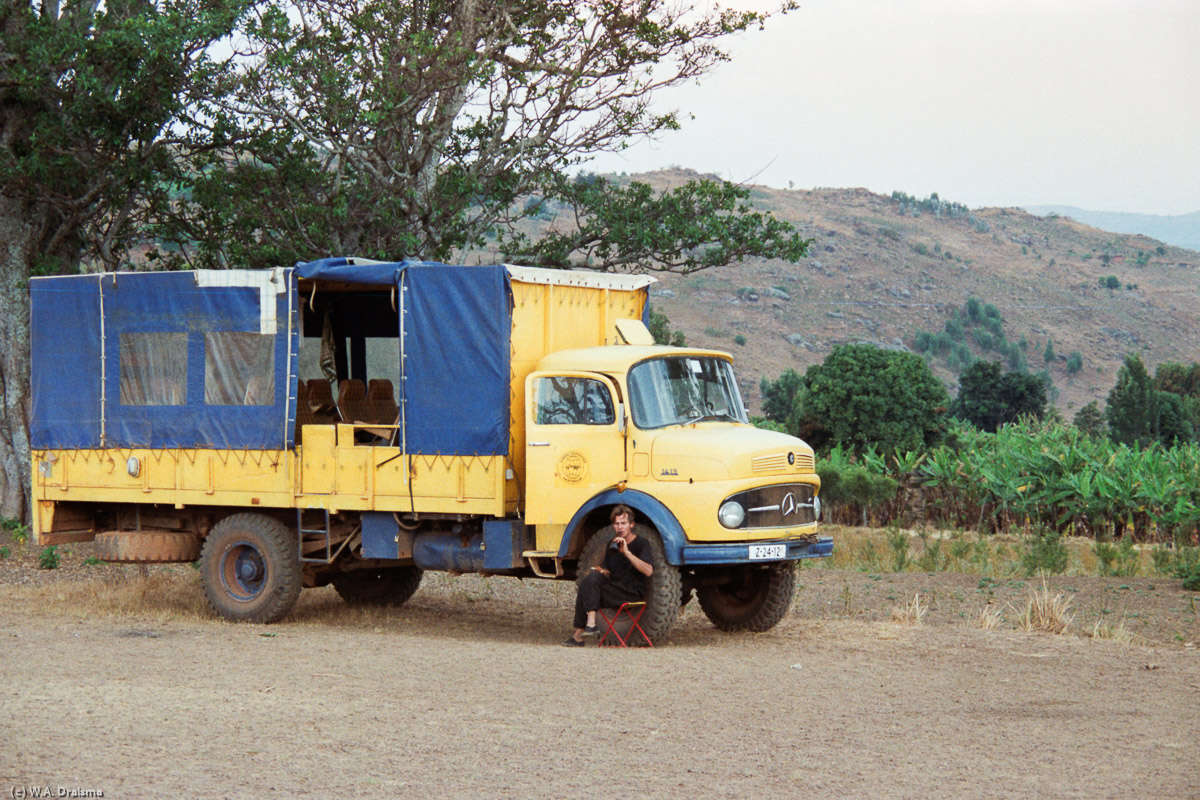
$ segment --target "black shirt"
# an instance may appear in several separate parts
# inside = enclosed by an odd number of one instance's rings
[[[610,572],[610,583],[621,587],[639,595],[644,596],[646,592],[646,576],[637,570],[626,556],[619,550],[609,549],[606,553],[601,566]],[[635,556],[647,563],[651,563],[651,548],[648,542],[641,536],[636,536],[627,546],[629,551]]]

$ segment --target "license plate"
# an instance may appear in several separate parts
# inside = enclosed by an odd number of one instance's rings
[[[777,560],[786,558],[786,545],[753,545],[749,546],[749,560]]]

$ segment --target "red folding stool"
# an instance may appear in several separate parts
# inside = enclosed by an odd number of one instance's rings
[[[607,626],[599,642],[599,646],[605,646],[610,634],[616,641],[618,647],[628,647],[628,643],[634,631],[640,633],[646,645],[653,647],[652,642],[640,625],[640,620],[646,609],[646,601],[629,601],[621,604],[610,619],[604,609],[599,609],[598,613]],[[631,624],[624,636],[616,629],[616,625],[623,615]]]

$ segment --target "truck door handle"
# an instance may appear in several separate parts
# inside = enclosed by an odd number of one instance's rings
[[[535,447],[541,447],[550,446],[550,442],[535,442],[529,441],[531,442],[527,442],[528,446]]]

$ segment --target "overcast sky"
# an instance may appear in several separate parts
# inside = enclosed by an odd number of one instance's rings
[[[726,179],[795,188],[864,187],[887,195],[897,189],[923,197],[932,192],[973,207],[1061,204],[1096,210],[1173,214],[1200,212],[1200,0],[801,0],[801,8],[728,42],[733,59],[701,82],[663,95],[661,105],[692,113],[682,130],[593,162],[591,170],[635,172],[676,165],[717,174]],[[768,8],[778,3],[732,0],[723,6]]]

